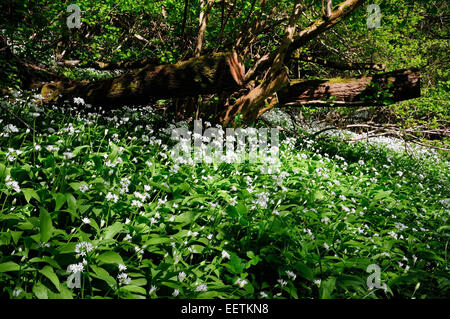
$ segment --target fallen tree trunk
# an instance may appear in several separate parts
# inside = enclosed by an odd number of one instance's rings
[[[372,106],[385,105],[404,100],[420,97],[420,72],[416,69],[408,69],[379,74],[371,76],[352,78],[339,78],[315,80],[303,80],[291,81],[291,85],[283,88],[277,93],[280,105],[327,106]]]
[[[237,89],[243,84],[244,68],[236,53],[217,53],[210,56],[204,56],[169,65],[149,65],[113,78],[89,82],[75,82],[69,86],[62,82],[47,83],[42,89],[41,94],[46,102],[54,102],[74,97],[81,97],[88,103],[104,105],[117,105],[146,103],[152,98],[166,98],[195,96],[203,94],[213,94],[229,90],[232,91]]]

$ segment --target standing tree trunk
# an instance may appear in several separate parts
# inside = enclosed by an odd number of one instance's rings
[[[184,44],[185,38],[185,32],[187,20],[189,5],[189,0],[185,0],[184,9],[183,20],[181,34],[183,42]]]
[[[201,0],[200,16],[199,29],[194,55],[195,57],[199,57],[201,54],[203,43],[210,11],[214,2],[214,0]]]

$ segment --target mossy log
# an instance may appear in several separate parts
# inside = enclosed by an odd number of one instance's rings
[[[74,97],[82,97],[86,103],[98,104],[107,106],[116,105],[146,103],[152,98],[166,98],[196,96],[203,94],[213,94],[229,90],[234,91],[243,84],[244,68],[236,53],[217,53],[212,55],[195,58],[169,65],[148,65],[113,78],[100,80],[92,82],[77,82],[69,84],[61,82],[54,82],[46,84],[42,89],[41,93],[45,102],[54,102]]]
[[[375,106],[384,105],[404,100],[420,97],[420,72],[416,69],[408,69],[373,75],[355,78],[338,78],[314,80],[301,80],[291,81],[291,85],[279,90],[277,94],[280,105],[329,106]]]

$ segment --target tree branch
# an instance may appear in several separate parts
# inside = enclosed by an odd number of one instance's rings
[[[358,7],[363,4],[366,0],[346,0],[335,8],[327,19],[319,18],[308,27],[296,35],[288,49],[286,55],[285,64],[293,52],[320,34],[334,26]],[[246,81],[250,80],[268,66],[274,60],[277,53],[275,51],[271,53],[269,57],[263,57],[256,63],[259,67],[250,69],[251,74],[246,74]]]
[[[203,41],[207,25],[207,23],[212,6],[214,2],[214,0],[202,0],[201,3],[200,22],[196,45],[194,55],[196,57],[200,57],[202,49]]]
[[[245,95],[240,98],[230,107],[221,114],[219,118],[222,125],[226,126],[230,124],[234,124],[234,119],[237,114],[242,114],[246,123],[252,122],[275,105],[275,103],[271,103],[269,107],[263,108],[262,107],[266,99],[285,86],[289,84],[289,77],[283,63],[285,58],[286,53],[293,39],[297,22],[301,12],[300,0],[296,0],[294,6],[289,23],[286,29],[284,37],[280,46],[276,52],[272,66],[268,71],[263,79],[262,83]]]

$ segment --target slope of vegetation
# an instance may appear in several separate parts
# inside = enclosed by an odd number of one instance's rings
[[[1,296],[12,298],[143,298],[165,297],[204,298],[216,297],[235,298],[439,298],[449,294],[448,257],[450,198],[450,165],[433,151],[411,154],[361,142],[351,145],[336,137],[316,137],[304,131],[300,137],[283,136],[280,148],[281,166],[271,174],[261,174],[263,165],[245,164],[217,164],[177,165],[171,156],[170,130],[160,130],[161,114],[150,108],[129,108],[109,114],[80,112],[74,102],[66,103],[64,108],[42,109],[32,101],[36,97],[17,95],[14,103],[1,100],[1,104],[22,117],[30,127],[20,123],[11,115],[3,116],[0,137],[0,198],[1,212],[0,268]],[[366,268],[373,263],[381,267],[381,288],[368,289]],[[81,288],[67,288],[68,268],[81,270]]]

